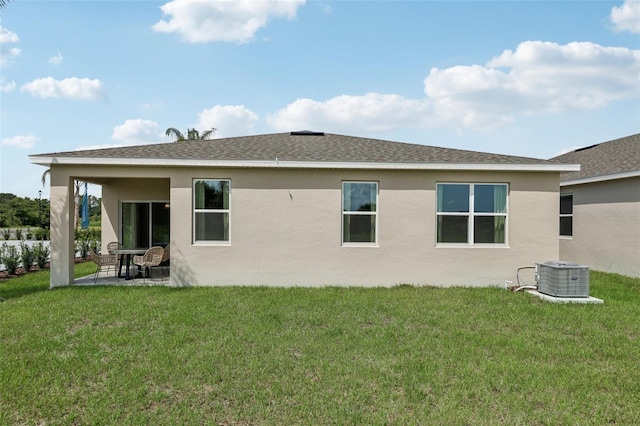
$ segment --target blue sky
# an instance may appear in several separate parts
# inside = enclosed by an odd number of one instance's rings
[[[88,148],[167,142],[164,132],[168,127],[205,129],[217,127],[216,138],[306,129],[438,146],[546,158],[568,150],[640,132],[640,0],[594,1],[207,1],[40,1],[12,0],[0,14],[0,191],[35,198],[40,188],[46,198],[49,191],[41,186],[40,177],[45,168],[28,163],[28,155]]]

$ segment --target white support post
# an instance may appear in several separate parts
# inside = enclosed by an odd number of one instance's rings
[[[50,217],[50,288],[71,285],[74,280],[74,265],[75,255],[73,222],[74,218],[73,179],[65,175],[61,176],[56,172],[55,168],[51,168],[50,204],[51,208]]]

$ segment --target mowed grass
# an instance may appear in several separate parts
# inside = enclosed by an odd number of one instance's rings
[[[392,289],[332,288],[248,288],[76,287],[48,290],[48,273],[36,273],[0,284],[0,295],[8,299],[0,305],[0,424],[145,424],[162,425],[185,424],[312,424],[507,424],[512,425],[599,424],[640,424],[640,280],[614,275],[591,272],[591,295],[604,299],[605,305],[563,305],[544,302],[527,294],[495,289],[441,288],[400,286]],[[86,273],[91,266],[78,265],[78,274]]]

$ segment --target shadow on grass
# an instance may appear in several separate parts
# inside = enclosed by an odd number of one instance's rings
[[[31,272],[0,282],[0,297],[6,301],[44,291],[49,290],[50,286],[50,270],[42,270],[40,271]],[[95,267],[89,262],[75,264],[75,277],[84,276],[94,271]]]
[[[39,292],[49,289],[49,271],[36,271],[15,277],[2,282],[0,282],[0,297],[6,301],[7,300],[20,297]]]

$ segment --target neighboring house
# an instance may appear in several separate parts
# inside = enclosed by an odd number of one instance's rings
[[[401,284],[430,285],[497,286],[514,279],[518,267],[560,258],[557,225],[560,172],[579,170],[579,166],[542,160],[314,132],[297,132],[35,155],[29,157],[33,163],[51,167],[51,236],[52,254],[51,287],[73,283],[73,178],[102,185],[102,243],[119,240],[129,247],[171,244],[171,285],[386,286]]]
[[[589,266],[593,269],[640,277],[640,133],[630,136],[582,148],[556,157],[551,160],[581,165],[580,171],[566,172],[561,174],[560,224],[560,256],[562,260],[572,261]]]

